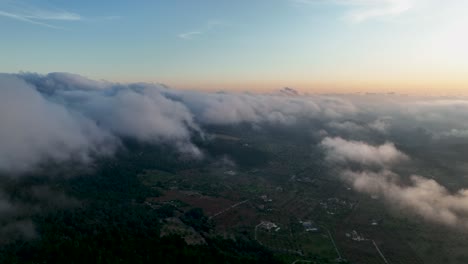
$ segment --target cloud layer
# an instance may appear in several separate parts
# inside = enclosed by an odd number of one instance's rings
[[[361,141],[350,141],[337,137],[333,138],[327,137],[321,142],[321,146],[326,150],[326,159],[333,162],[342,163],[352,162],[364,165],[376,165],[384,167],[403,161],[408,160],[408,157],[403,153],[396,149],[394,144],[388,142],[384,144],[376,146],[373,146]]]
[[[393,143],[386,143],[382,145],[373,146],[361,141],[350,141],[340,138],[332,138],[326,137],[321,144],[326,154],[326,159],[330,162],[340,165],[340,176],[342,180],[353,186],[354,190],[374,196],[381,197],[396,209],[403,210],[407,213],[414,214],[432,222],[439,223],[454,227],[468,228],[468,190],[462,189],[452,193],[435,180],[417,175],[410,175],[407,180],[391,170],[402,162],[410,160],[408,156],[397,149]],[[360,169],[350,168],[349,163],[361,165]]]
[[[382,196],[385,200],[397,208],[402,209],[422,217],[433,222],[440,223],[455,227],[468,228],[468,190],[462,189],[454,193],[449,192],[447,189],[434,180],[415,175],[410,176],[410,184],[404,184],[398,175],[390,171],[386,170],[375,172],[367,171],[355,172],[348,170],[342,173],[343,179],[352,184],[357,191],[363,192],[372,195]]]
[[[45,75],[25,73],[16,75],[0,73],[0,172],[13,173],[26,172],[50,161],[57,162],[78,161],[82,163],[91,162],[95,157],[112,155],[121,145],[123,139],[127,138],[153,144],[168,144],[183,152],[198,156],[203,154],[191,141],[194,136],[203,136],[205,125],[236,125],[246,123],[258,126],[263,124],[289,126],[302,124],[322,141],[321,146],[327,151],[329,160],[340,163],[353,162],[377,166],[387,166],[409,158],[395,148],[390,139],[398,134],[399,140],[419,141],[423,139],[441,141],[450,138],[463,138],[463,131],[468,131],[468,125],[460,121],[468,114],[468,102],[462,99],[450,100],[419,99],[390,96],[328,96],[302,95],[290,88],[271,94],[231,93],[220,92],[216,93],[174,90],[163,85],[142,83],[122,84],[91,80],[78,75],[66,73],[52,73]],[[369,139],[379,137],[383,145],[371,145],[366,143]],[[414,133],[420,133],[414,138]]]
[[[321,118],[332,119],[355,114],[357,110],[353,104],[340,98],[324,97],[300,97],[290,94],[255,95],[251,94],[208,93],[172,90],[163,85],[139,83],[131,84],[119,84],[102,81],[94,81],[77,75],[66,73],[54,73],[43,75],[26,73],[17,75],[5,74],[0,75],[0,162],[0,171],[12,174],[26,172],[36,168],[45,162],[58,162],[77,161],[81,163],[91,162],[95,157],[112,155],[120,146],[123,139],[127,138],[153,144],[166,144],[174,146],[177,150],[196,156],[202,155],[200,151],[192,142],[192,136],[203,136],[202,127],[206,125],[235,125],[243,123],[260,124],[264,123],[286,125],[296,124],[300,119]]]
[[[32,171],[50,162],[59,163],[89,164],[99,157],[110,156],[125,146],[126,138],[148,144],[172,146],[176,151],[200,158],[204,153],[193,143],[195,138],[203,139],[211,126],[233,126],[248,124],[255,128],[280,126],[289,131],[301,130],[324,151],[325,159],[341,171],[342,179],[352,184],[357,191],[381,196],[398,208],[406,209],[434,222],[455,226],[465,226],[468,204],[466,191],[457,185],[458,191],[450,191],[444,186],[445,182],[420,176],[398,175],[396,167],[403,163],[408,167],[434,154],[426,148],[436,146],[442,150],[430,160],[443,160],[444,166],[452,168],[460,165],[457,181],[463,183],[463,175],[468,172],[462,148],[450,147],[466,144],[468,125],[464,121],[468,115],[468,101],[464,98],[412,98],[395,95],[337,95],[331,96],[303,95],[290,88],[271,94],[181,91],[169,88],[163,85],[141,83],[123,84],[91,80],[77,75],[65,73],[53,73],[45,75],[24,73],[20,74],[0,74],[0,174],[14,176]],[[7,212],[13,203],[0,195],[0,211]],[[20,222],[13,230],[27,230],[29,226],[28,222]],[[396,147],[405,145],[405,153]]]
[[[52,74],[47,76],[33,75],[16,76],[8,75],[0,75],[0,122],[2,126],[0,130],[0,171],[12,173],[25,172],[38,166],[43,162],[51,161],[55,162],[76,161],[83,163],[89,162],[96,156],[111,155],[119,145],[122,138],[132,138],[142,142],[157,143],[174,143],[182,151],[198,152],[190,142],[191,132],[199,129],[195,123],[189,110],[181,103],[164,97],[157,87],[143,85],[121,86],[91,81],[78,76],[63,74]]]

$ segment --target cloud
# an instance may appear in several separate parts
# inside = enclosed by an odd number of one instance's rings
[[[319,145],[324,149],[326,159],[338,167],[340,178],[347,183],[352,185],[354,190],[374,196],[380,197],[395,209],[421,217],[428,221],[458,228],[468,228],[468,190],[462,188],[452,193],[436,180],[413,174],[406,179],[391,170],[396,165],[409,160],[408,156],[397,149],[393,143],[388,142],[381,145],[374,145],[361,141],[351,141],[336,137],[325,137]],[[453,135],[464,134],[456,130],[451,130]],[[353,128],[354,124],[342,125],[348,127]],[[438,103],[434,105],[429,104],[431,108],[437,107]],[[352,166],[353,164],[360,165],[360,167]]]
[[[71,12],[65,10],[54,8],[47,8],[49,9],[40,8],[23,3],[19,2],[7,2],[0,5],[0,16],[28,23],[42,26],[57,29],[62,29],[62,27],[51,23],[56,22],[74,22],[86,20],[115,20],[120,18],[120,16],[105,16],[97,18],[86,18],[81,15],[77,13]]]
[[[347,137],[358,138],[362,138],[367,136],[371,136],[377,134],[388,134],[390,127],[389,118],[382,117],[384,118],[378,118],[371,122],[365,122],[362,120],[335,120],[330,122],[326,124],[327,129],[334,134],[342,136],[343,135]]]
[[[393,143],[388,142],[384,144],[376,146],[373,146],[361,141],[349,141],[339,137],[327,137],[321,141],[321,147],[326,151],[326,159],[333,162],[344,164],[351,162],[369,166],[380,166],[384,167],[403,161],[408,160],[408,156],[398,150]]]
[[[72,21],[77,21],[82,20],[82,18],[79,14],[73,13],[66,11],[62,11],[40,10],[35,10],[35,11],[21,15],[22,16],[29,19],[38,20],[51,20]]]
[[[0,188],[0,246],[16,240],[32,239],[36,237],[37,233],[32,218],[35,214],[51,211],[55,211],[62,208],[73,208],[79,206],[80,202],[73,198],[69,197],[62,192],[53,189],[46,185],[35,185],[31,186],[15,186],[14,194],[9,194]],[[18,199],[19,196],[24,199]]]
[[[208,33],[208,32],[212,31],[218,27],[222,25],[224,25],[225,24],[221,22],[216,20],[210,20],[212,21],[208,21],[203,27],[196,30],[189,31],[185,32],[183,32],[177,35],[179,38],[187,40],[190,40],[196,37],[197,36]]]
[[[192,39],[194,36],[202,34],[202,32],[198,31],[189,31],[191,32],[187,32],[179,34],[178,37],[184,39]]]
[[[65,106],[48,100],[32,86],[16,77],[8,75],[0,75],[0,122],[1,126],[0,133],[0,171],[13,172],[24,172],[37,165],[44,160],[63,161],[75,159],[84,162],[89,161],[92,154],[97,153],[104,154],[114,151],[111,143],[115,140],[112,135],[101,130],[92,121],[77,113],[70,112]]]
[[[209,132],[211,126],[234,126],[247,123],[259,133],[268,133],[267,127],[284,126],[293,133],[305,131],[313,143],[318,140],[327,160],[342,172],[342,179],[352,184],[357,191],[381,196],[398,208],[406,209],[432,221],[454,226],[462,226],[468,214],[465,206],[467,191],[450,192],[440,182],[419,176],[411,176],[408,180],[391,171],[394,166],[404,164],[407,171],[411,166],[410,161],[430,167],[432,160],[442,160],[447,168],[463,160],[463,153],[449,145],[438,153],[436,159],[423,160],[432,155],[431,151],[418,156],[418,148],[425,148],[435,140],[440,140],[442,148],[445,138],[451,137],[450,144],[466,142],[468,126],[464,121],[468,115],[468,100],[458,98],[452,99],[412,98],[393,95],[353,95],[331,96],[301,95],[289,89],[269,94],[188,91],[172,89],[160,84],[135,83],[125,84],[91,80],[78,75],[66,73],[51,73],[46,75],[23,73],[19,74],[0,74],[0,174],[15,176],[32,171],[52,162],[58,164],[70,162],[87,165],[100,157],[109,157],[125,145],[127,138],[147,144],[171,146],[174,150],[199,158],[203,155],[193,139]],[[0,214],[12,224],[0,234],[21,234],[25,237],[32,237],[34,233],[23,208],[34,211],[36,207],[18,203],[0,194]],[[45,204],[54,197],[66,199],[46,188],[40,187],[28,190],[31,196]],[[414,153],[412,159],[396,147],[407,142],[408,153]],[[420,141],[426,133],[440,136],[427,142]],[[428,193],[433,193],[438,201],[433,201]],[[444,159],[447,151],[450,158]],[[386,142],[378,144],[368,142]]]
[[[371,1],[352,1],[354,6],[352,10],[348,13],[348,17],[354,22],[363,22],[367,20],[372,19],[391,16],[396,16],[406,12],[413,8],[413,1],[409,0],[375,0]]]
[[[347,7],[349,10],[346,15],[346,19],[356,23],[367,21],[367,20],[399,15],[404,13],[410,10],[414,7],[416,0],[331,0],[327,1],[321,0],[289,0],[294,3],[307,4],[332,4]]]
[[[284,96],[275,94],[217,93],[173,90],[162,85],[141,83],[123,84],[91,80],[78,75],[66,73],[51,73],[46,75],[24,73],[16,75],[0,74],[0,170],[11,174],[28,172],[50,161],[59,163],[72,161],[81,164],[91,163],[96,157],[111,155],[122,146],[123,139],[128,138],[151,144],[168,144],[183,152],[200,157],[202,152],[190,141],[195,136],[203,136],[202,127],[208,125],[234,125],[247,123],[258,126],[263,124],[280,125],[289,125],[298,124],[301,120],[322,119],[330,120],[356,114],[358,110],[354,104],[344,99],[325,96]]]
[[[388,133],[388,131],[390,127],[390,122],[391,118],[386,117],[382,117],[377,119],[376,120],[369,124],[369,128],[370,128],[381,133]]]
[[[430,221],[443,224],[454,227],[468,228],[468,190],[462,189],[454,193],[449,192],[447,189],[434,180],[415,175],[411,175],[409,184],[403,184],[398,175],[388,170],[377,172],[364,171],[360,172],[355,172],[347,170],[342,173],[342,178],[351,184],[358,191],[383,197],[389,203],[399,209],[403,209],[410,213],[416,214]]]
[[[244,123],[249,123],[258,124],[262,123],[279,124],[295,124],[298,120],[305,119],[320,118],[332,119],[356,113],[357,109],[351,102],[339,98],[323,97],[318,96],[312,97],[287,97],[278,95],[225,93],[208,93],[186,92],[171,95],[183,102],[193,112],[196,119],[203,124],[234,125]]]
[[[367,132],[367,128],[364,126],[351,121],[342,121],[344,122],[337,121],[333,121],[329,123],[328,122],[327,126],[332,129],[337,130],[340,132],[351,133],[363,133]]]
[[[22,3],[14,2],[10,2],[12,3],[7,3],[0,7],[0,16],[1,16],[29,23],[43,26],[53,28],[61,28],[51,24],[47,21],[78,21],[83,19],[81,15],[67,11],[58,9],[45,9],[39,8]]]
[[[193,137],[203,136],[205,127],[213,125],[229,125],[249,124],[258,128],[264,125],[296,126],[307,130],[316,139],[321,140],[321,146],[326,152],[328,160],[342,164],[363,162],[365,166],[387,167],[409,158],[391,143],[415,142],[424,138],[421,131],[426,131],[429,140],[441,140],[442,136],[435,138],[430,135],[461,135],[468,127],[462,120],[468,115],[468,104],[466,100],[439,100],[390,96],[345,95],[339,96],[298,95],[290,90],[286,90],[288,97],[278,93],[266,94],[186,91],[171,89],[164,85],[139,83],[122,84],[88,79],[81,76],[67,73],[52,73],[45,75],[24,73],[15,75],[4,74],[0,76],[0,163],[0,171],[10,173],[23,173],[34,169],[49,161],[61,163],[73,161],[79,164],[87,164],[99,157],[112,155],[121,147],[125,139],[131,139],[150,144],[172,145],[176,150],[201,157],[200,151],[192,141]],[[381,142],[390,141],[381,145],[372,145],[365,142]]]
[[[17,20],[29,23],[43,26],[53,28],[58,29],[59,27],[49,24],[30,19],[22,15],[13,13],[7,12],[0,10],[0,16],[1,16]]]
[[[446,137],[451,138],[449,137],[462,138],[468,138],[468,130],[456,129],[450,129],[452,130],[442,132],[440,135],[441,138]]]
[[[152,144],[171,143],[181,151],[187,151],[200,156],[199,150],[190,143],[191,134],[200,131],[189,110],[182,103],[166,98],[160,91],[165,88],[153,85],[137,84],[127,86],[94,81],[75,75],[54,73],[46,76],[32,74],[14,75],[0,75],[0,171],[10,173],[22,173],[36,168],[46,161],[61,162],[74,161],[85,164],[93,161],[94,157],[112,155],[120,145],[123,138],[131,138]]]
[[[30,218],[25,220],[15,220],[9,221],[0,227],[0,246],[15,240],[32,239],[36,237],[37,235],[33,221]]]

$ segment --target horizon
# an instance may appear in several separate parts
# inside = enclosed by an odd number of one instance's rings
[[[133,4],[122,1],[108,2],[28,1],[0,1],[0,28],[8,36],[0,45],[5,52],[0,72],[37,72],[43,74],[51,72],[68,72],[94,79],[125,83],[139,82],[162,83],[175,88],[211,91],[224,90],[235,91],[268,92],[284,87],[292,87],[305,93],[394,93],[421,95],[467,95],[468,79],[468,59],[466,30],[468,22],[463,13],[468,3],[463,1],[444,2],[436,0],[380,0],[370,1],[310,0],[238,1],[230,3],[207,0],[197,2],[177,1],[149,1]]]

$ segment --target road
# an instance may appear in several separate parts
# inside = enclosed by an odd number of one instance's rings
[[[390,264],[389,263],[381,251],[373,239],[372,242],[379,254],[383,260],[386,264]]]
[[[249,201],[249,199],[242,201],[231,206],[217,213],[210,217],[208,218],[211,219],[220,215],[236,207]]]
[[[338,259],[341,260],[342,258],[342,257],[339,251],[335,242],[331,233],[326,227],[322,226],[321,227],[326,230],[333,245],[338,256]]]
[[[316,263],[311,261],[298,259],[296,260],[290,264],[303,263]]]

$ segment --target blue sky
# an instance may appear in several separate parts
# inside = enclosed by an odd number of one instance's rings
[[[314,91],[336,91],[341,92],[375,90],[417,90],[429,86],[433,89],[467,89],[468,55],[463,45],[468,43],[467,33],[468,23],[463,12],[468,6],[467,1],[453,0],[449,4],[436,0],[251,0],[222,1],[218,0],[85,1],[12,1],[0,0],[0,30],[3,35],[0,45],[1,58],[0,72],[30,71],[42,73],[55,72],[73,72],[92,78],[123,82],[143,81],[164,83],[181,88],[216,89],[267,90],[287,86]]]

